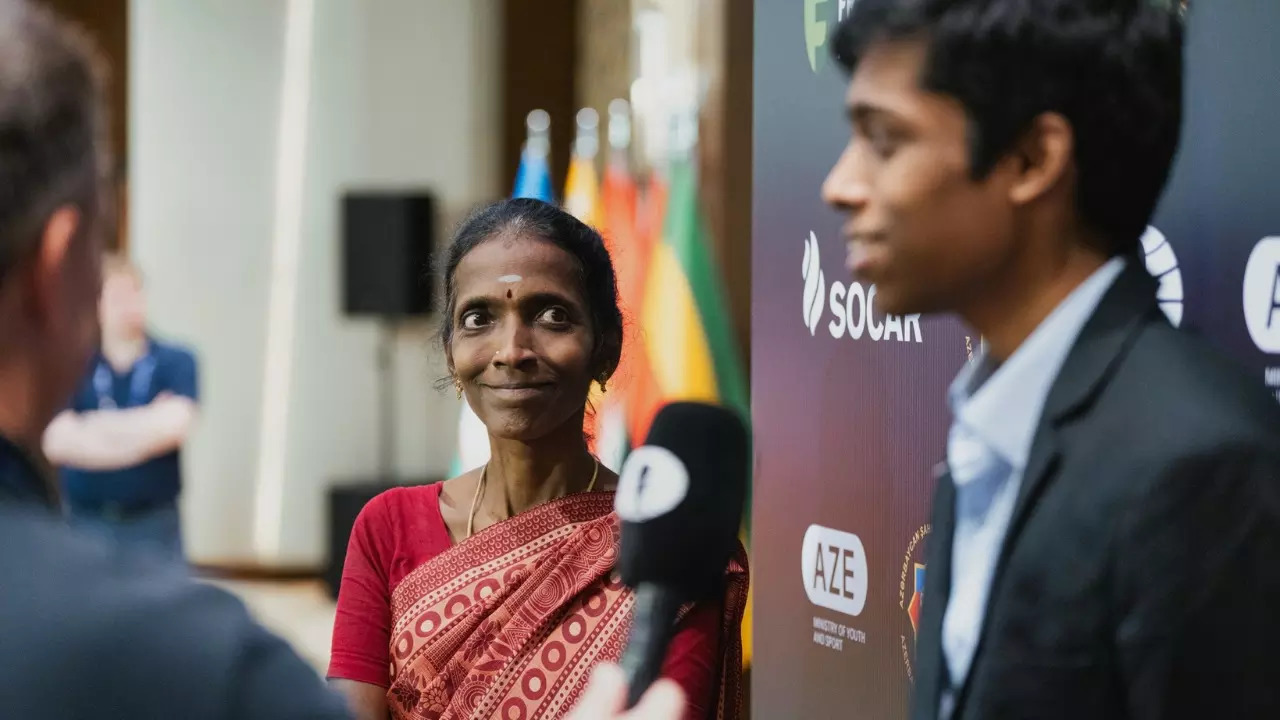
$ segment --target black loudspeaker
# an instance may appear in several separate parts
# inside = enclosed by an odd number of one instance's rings
[[[430,268],[436,225],[436,201],[431,193],[418,191],[353,191],[345,194],[342,200],[344,312],[351,315],[370,315],[393,318],[427,315],[432,308],[432,286]]]
[[[323,578],[331,597],[336,600],[339,591],[348,543],[356,518],[367,503],[380,493],[393,486],[383,482],[367,482],[338,486],[330,489],[328,497],[328,550]]]
[[[330,597],[336,600],[339,593],[349,540],[357,517],[366,504],[379,494],[393,487],[404,484],[416,485],[440,482],[441,478],[421,479],[405,482],[393,482],[385,478],[352,481],[334,486],[329,489],[327,507],[327,553],[323,575],[323,580]]]

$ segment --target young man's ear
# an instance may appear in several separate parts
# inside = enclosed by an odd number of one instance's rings
[[[1009,189],[1011,199],[1015,204],[1024,205],[1033,202],[1057,188],[1070,173],[1074,150],[1074,132],[1067,119],[1056,113],[1043,113],[1034,119],[1030,127],[1023,135],[1012,150],[1013,159],[1018,163],[1015,178]]]

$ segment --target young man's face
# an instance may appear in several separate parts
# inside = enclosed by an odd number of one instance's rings
[[[1002,160],[983,181],[972,181],[968,142],[969,122],[958,100],[922,89],[920,85],[927,49],[923,40],[873,43],[857,66],[847,90],[847,105],[853,127],[852,138],[823,185],[823,200],[848,214],[843,231],[848,248],[847,266],[859,279],[877,285],[877,305],[885,312],[897,314],[955,311],[962,308],[1010,261],[1015,251],[1012,207],[1008,195],[1014,175],[1010,159]]]

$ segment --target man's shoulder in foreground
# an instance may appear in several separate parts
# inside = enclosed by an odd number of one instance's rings
[[[216,720],[236,718],[346,718],[342,702],[326,691],[318,675],[282,642],[254,623],[239,602],[225,592],[191,579],[183,568],[141,555],[113,551],[72,533],[50,516],[25,509],[0,507],[0,577],[6,578],[0,606],[0,706],[15,717],[69,718],[177,717]]]

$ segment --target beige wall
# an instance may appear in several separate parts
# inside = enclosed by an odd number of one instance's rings
[[[273,249],[280,238],[278,185],[286,14],[292,2],[251,0],[131,0],[130,139],[132,154],[131,242],[135,256],[148,274],[154,324],[159,330],[194,346],[202,363],[202,423],[186,454],[187,485],[183,500],[186,541],[195,562],[313,565],[324,559],[324,493],[333,482],[369,475],[378,469],[376,331],[371,323],[345,318],[340,311],[338,197],[350,185],[433,187],[443,203],[442,238],[462,212],[496,196],[497,3],[492,0],[314,0],[307,107],[289,133],[304,132],[300,181],[290,190],[299,201],[295,286],[280,291],[287,269],[273,264]],[[448,469],[454,442],[457,401],[430,388],[443,366],[430,339],[431,323],[405,326],[397,338],[398,471],[410,477],[438,476]],[[284,384],[266,381],[268,317],[273,290],[292,301],[288,335]],[[263,438],[280,438],[281,472],[264,472],[259,463]],[[281,426],[263,429],[265,394],[284,400]]]
[[[632,53],[632,0],[579,0],[579,46],[576,78],[578,106],[596,109],[600,117],[602,151],[597,158],[601,171],[608,153],[602,150],[607,149],[608,105],[616,98],[629,98],[633,70]]]

